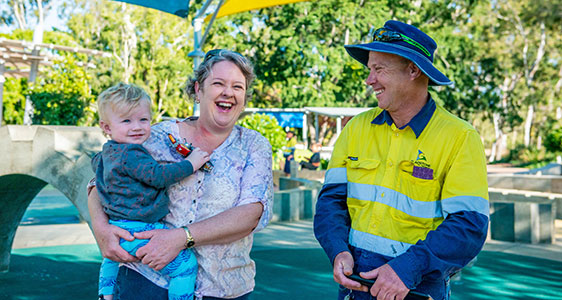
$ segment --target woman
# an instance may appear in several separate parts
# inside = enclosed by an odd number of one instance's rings
[[[135,234],[135,238],[150,239],[149,243],[137,251],[138,260],[119,247],[119,238],[131,240],[132,236],[124,230],[108,224],[107,217],[101,208],[95,187],[90,194],[88,202],[95,236],[104,257],[126,263],[118,273],[116,299],[166,299],[167,280],[152,269],[159,270],[171,261],[182,249],[193,246],[199,265],[195,295],[197,299],[247,299],[254,287],[255,265],[249,256],[253,239],[253,232],[265,228],[271,217],[273,190],[271,164],[271,146],[265,138],[255,131],[235,125],[250,94],[249,88],[254,78],[252,66],[247,59],[238,53],[226,50],[212,50],[207,53],[204,60],[186,86],[186,92],[200,104],[200,118],[187,118],[180,122],[168,121],[153,125],[151,138],[143,144],[155,159],[161,162],[177,161],[182,159],[170,146],[168,134],[178,137],[211,154],[210,159],[214,167],[210,173],[200,171],[167,189],[170,198],[169,213],[164,220],[175,229],[149,231]]]

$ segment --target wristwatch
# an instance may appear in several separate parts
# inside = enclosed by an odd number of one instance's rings
[[[185,249],[189,249],[193,247],[195,244],[195,242],[187,226],[183,226],[182,228],[183,228],[186,234],[186,239],[185,246],[184,244]]]

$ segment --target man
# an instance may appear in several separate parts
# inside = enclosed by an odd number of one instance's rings
[[[311,157],[309,158],[305,158],[305,161],[301,161],[300,164],[303,170],[304,169],[313,170],[317,170],[321,163],[321,159],[320,155],[321,145],[320,143],[313,143],[311,147],[312,153],[313,153]]]
[[[297,142],[296,136],[294,132],[289,130],[286,134],[286,144],[283,148],[283,155],[285,158],[285,163],[283,168],[286,175],[290,175],[290,162],[294,159],[294,155],[295,149]]]
[[[486,238],[489,215],[485,156],[479,134],[468,123],[452,115],[435,103],[428,91],[428,85],[448,85],[453,83],[433,66],[433,54],[437,46],[434,40],[414,26],[395,21],[387,21],[383,27],[375,31],[373,43],[346,46],[347,53],[370,69],[366,83],[373,88],[378,100],[378,107],[357,116],[349,122],[335,144],[323,187],[319,195],[314,223],[315,235],[333,264],[334,280],[341,285],[338,299],[360,299],[401,300],[412,290],[429,295],[436,300],[449,299],[449,276],[462,268],[479,253]],[[370,289],[345,276],[356,273],[365,278],[377,280]]]

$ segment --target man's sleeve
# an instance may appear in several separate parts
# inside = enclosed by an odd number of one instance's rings
[[[174,183],[194,173],[193,166],[187,159],[176,163],[166,164],[161,164],[154,160],[145,148],[139,145],[132,145],[123,154],[123,161],[122,169],[127,175],[148,185],[157,188],[165,188]]]
[[[425,240],[420,241],[410,248],[403,254],[390,261],[389,264],[409,289],[414,288],[422,281],[422,277],[427,276],[433,279],[443,279],[462,268],[480,252],[486,239],[489,219],[489,210],[486,161],[482,144],[479,136],[475,130],[469,130],[464,135],[457,152],[454,157],[443,184],[441,205],[445,220],[436,230],[429,232]]]
[[[345,165],[345,158],[347,157],[348,129],[349,124],[344,129],[334,146],[334,148],[326,174],[324,184],[319,194],[316,206],[316,213],[314,217],[314,230],[315,236],[326,253],[332,263],[336,255],[345,251],[350,251],[348,244],[348,238],[351,225],[351,222],[347,206],[347,173]]]

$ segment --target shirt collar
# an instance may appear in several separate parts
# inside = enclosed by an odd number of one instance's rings
[[[435,111],[436,107],[435,101],[431,97],[426,104],[422,108],[408,123],[399,129],[403,129],[407,126],[409,126],[415,134],[417,139],[419,137],[427,125],[432,116]],[[393,121],[389,113],[385,109],[380,114],[375,117],[371,123],[377,125],[381,125],[385,123],[389,125],[389,126],[393,124]]]

